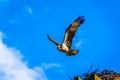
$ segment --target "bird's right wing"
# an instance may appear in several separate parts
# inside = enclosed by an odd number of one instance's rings
[[[59,43],[52,38],[47,34],[48,39],[54,43],[54,44],[58,46],[59,45],[61,45]]]

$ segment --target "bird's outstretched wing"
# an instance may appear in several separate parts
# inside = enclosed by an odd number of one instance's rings
[[[77,31],[79,26],[85,21],[84,16],[80,16],[71,24],[70,25],[66,30],[63,42],[67,47],[71,48],[72,41],[75,35],[76,31]]]
[[[61,45],[59,43],[52,38],[47,34],[48,39],[54,43],[54,44],[58,46],[59,45]]]

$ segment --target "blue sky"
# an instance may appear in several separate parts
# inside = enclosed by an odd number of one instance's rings
[[[118,0],[63,0],[59,1],[53,0],[42,0],[44,1],[38,0],[31,1],[27,0],[0,0],[0,29],[2,36],[1,41],[1,45],[3,45],[8,46],[3,50],[7,50],[12,51],[10,50],[12,48],[20,52],[20,54],[23,58],[19,60],[19,59],[16,60],[20,61],[25,64],[25,65],[28,69],[32,69],[33,71],[36,66],[40,68],[45,77],[30,79],[33,80],[38,80],[44,78],[43,80],[56,80],[56,78],[58,78],[57,80],[68,80],[67,74],[68,74],[72,77],[76,75],[82,75],[80,74],[86,72],[92,63],[94,66],[92,70],[99,68],[100,71],[104,69],[108,69],[113,70],[120,72],[120,68],[119,70],[120,64],[119,60],[120,52],[120,36],[119,38],[120,30],[120,26],[119,22],[120,16],[120,1]],[[74,49],[79,49],[80,51],[78,55],[70,57],[64,56],[66,55],[62,53],[57,50],[55,45],[47,39],[46,35],[47,33],[53,37],[56,40],[61,43],[62,43],[64,35],[66,28],[79,16],[85,16],[85,20],[86,20],[84,24],[82,24],[75,36],[72,47]],[[16,53],[17,52],[12,52],[11,55],[15,55]],[[4,55],[4,51],[1,51],[1,54]],[[6,72],[2,71],[0,72],[6,74],[4,73]],[[36,73],[38,73],[36,70],[35,68]],[[15,79],[13,80],[17,80],[19,79]],[[3,60],[7,60],[7,57],[6,59]],[[42,74],[38,74],[41,75],[42,77]]]

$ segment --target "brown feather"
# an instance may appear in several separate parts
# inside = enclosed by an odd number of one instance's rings
[[[54,44],[58,46],[59,45],[61,45],[59,43],[52,38],[47,34],[48,39],[54,43]]]
[[[70,25],[66,30],[63,43],[68,47],[71,48],[73,37],[74,39],[75,34],[79,27],[84,21],[84,16],[80,17],[79,17],[71,24]]]

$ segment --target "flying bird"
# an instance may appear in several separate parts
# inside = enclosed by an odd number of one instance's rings
[[[79,51],[80,50],[73,50],[71,49],[72,41],[74,37],[76,32],[81,24],[83,24],[84,20],[85,22],[84,16],[79,16],[79,18],[78,16],[76,20],[75,18],[75,21],[71,23],[67,29],[66,29],[64,37],[63,42],[64,43],[60,44],[55,40],[47,34],[48,39],[54,43],[57,47],[58,50],[63,52],[66,53],[67,57],[68,56],[76,55]]]

